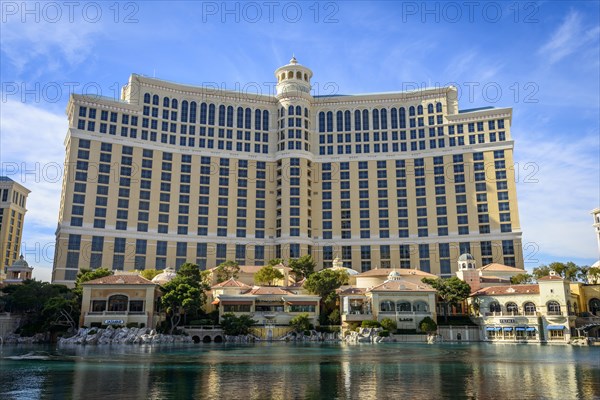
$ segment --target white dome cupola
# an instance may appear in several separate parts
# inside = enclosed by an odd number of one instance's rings
[[[304,96],[306,95],[310,96],[311,86],[310,81],[313,74],[310,69],[298,63],[297,59],[293,56],[288,64],[281,67],[274,72],[277,80],[276,91],[277,97],[282,97],[288,94]]]

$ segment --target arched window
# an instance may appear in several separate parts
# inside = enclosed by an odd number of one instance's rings
[[[285,73],[282,73],[280,76],[280,80],[282,81],[285,80]]]
[[[283,107],[281,107],[280,112],[281,115],[280,116],[282,119],[285,115],[285,108]]]
[[[307,81],[308,81],[308,76],[305,72],[304,76],[304,80]]]
[[[406,128],[406,112],[404,107],[401,107],[399,110],[399,118],[400,128],[402,129]]]
[[[410,302],[406,301],[398,301],[396,304],[396,310],[400,312],[411,312],[412,309],[411,304]]]
[[[219,107],[218,120],[218,125],[221,126],[225,126],[226,109],[224,105],[220,105]]]
[[[149,104],[150,102],[150,97],[151,97],[149,93],[145,93],[144,96],[144,102],[145,104]]]
[[[325,113],[323,112],[319,112],[319,132],[325,132]]]
[[[561,308],[559,303],[555,301],[551,301],[547,303],[547,309],[548,315],[561,315]]]
[[[418,312],[428,312],[428,305],[426,302],[422,301],[415,301],[413,304],[413,311]]]
[[[257,109],[255,111],[255,130],[261,130],[261,110]]]
[[[380,302],[380,311],[385,312],[393,312],[395,311],[395,307],[393,302],[388,300],[387,300]]]
[[[419,115],[423,115],[423,107],[424,106],[420,105],[417,108],[417,114]]]
[[[510,302],[506,304],[506,311],[509,313],[513,315],[517,315],[518,313],[518,308],[517,304],[513,302]]]
[[[293,77],[293,73],[294,72],[290,71],[288,73],[288,79],[292,79]]]
[[[243,118],[244,110],[242,107],[238,107],[237,109],[236,124],[237,128],[243,128]]]
[[[234,110],[232,106],[228,106],[227,109],[226,125],[229,127],[233,127],[233,116]]]
[[[393,129],[397,129],[398,127],[398,117],[397,110],[396,108],[392,108],[391,111],[391,128]]]
[[[536,305],[532,302],[526,302],[523,307],[526,316],[527,315],[535,315],[536,313]]]
[[[210,125],[214,125],[215,123],[215,114],[216,108],[214,104],[210,104],[208,108],[208,124]]]
[[[109,297],[108,302],[108,311],[118,312],[122,312],[127,311],[128,299],[128,297],[124,295],[114,295]]]
[[[572,315],[573,312],[571,302],[569,301],[567,301],[567,311],[569,315]]]
[[[290,105],[288,108],[288,114],[289,116],[293,116],[294,114],[294,106]]]
[[[296,74],[296,78],[300,80],[302,79],[302,75],[300,71],[297,71]]]
[[[415,116],[415,108],[416,107],[413,106],[409,107],[409,116]]]
[[[592,298],[589,302],[589,312],[597,316],[600,316],[600,300],[596,298]]]
[[[339,132],[343,131],[343,112],[341,111],[337,111],[336,114],[336,131]]]
[[[440,113],[441,111],[442,113],[442,104],[441,102],[437,102],[436,105],[436,112]]]
[[[309,118],[309,112],[308,108],[305,107],[304,112],[304,116],[305,118]]]
[[[363,130],[369,130],[369,114],[368,110],[363,110]]]
[[[344,113],[344,131],[348,132],[351,131],[351,112],[348,110],[347,109]]]
[[[200,108],[200,123],[202,124],[206,124],[207,122],[207,104],[205,103],[201,103]]]
[[[330,111],[328,111],[326,115],[326,131],[329,132],[333,132],[333,113]]]
[[[252,113],[250,108],[246,108],[245,111],[245,129],[251,129],[251,115]]]
[[[189,103],[185,100],[183,100],[181,106],[181,121],[183,122],[187,122],[188,118],[188,111]]]
[[[355,120],[354,122],[355,126],[355,130],[359,131],[360,129],[361,131],[361,114],[359,110],[356,110],[354,114],[355,114]]]
[[[153,95],[153,97],[152,101],[153,105],[159,105],[159,96],[157,95]]]
[[[178,103],[177,99],[172,99],[171,104],[171,108],[176,109],[178,108]]]
[[[197,104],[196,102],[192,101],[190,104],[189,118],[189,122],[192,123],[196,123]]]
[[[300,106],[296,106],[296,115],[298,116],[302,116],[302,107]]]
[[[373,129],[378,130],[379,128],[379,111],[378,109],[374,109],[372,112],[373,125]]]
[[[380,111],[381,125],[381,129],[387,129],[387,110],[385,109],[381,109]]]
[[[170,99],[168,97],[164,97],[163,100],[163,107],[164,107],[168,108],[170,105]]]
[[[429,103],[427,107],[428,113],[432,113],[434,112],[434,108],[433,104]]]
[[[263,113],[262,123],[263,125],[263,131],[268,131],[269,127],[269,112],[266,110],[264,110]]]
[[[490,303],[489,308],[490,312],[494,313],[495,312],[500,312],[502,311],[501,307],[499,303],[495,301],[494,301]]]

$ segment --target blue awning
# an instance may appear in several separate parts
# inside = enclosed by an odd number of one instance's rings
[[[500,327],[486,327],[486,331],[500,331],[503,329]]]
[[[506,331],[511,331],[514,329],[511,327],[504,327],[503,330]]]
[[[564,330],[565,328],[565,326],[561,325],[548,325],[547,328],[549,330]]]
[[[533,331],[534,332],[537,330],[533,327],[528,327],[527,326],[526,331],[531,332]]]
[[[524,327],[516,327],[516,329],[515,327],[516,331],[524,331],[527,329]]]

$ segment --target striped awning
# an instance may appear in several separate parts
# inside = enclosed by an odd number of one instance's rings
[[[500,327],[488,327],[487,326],[486,331],[501,331],[502,328]]]
[[[548,325],[547,328],[549,330],[564,330],[565,328],[565,326],[563,325]]]
[[[513,329],[513,327],[504,327],[503,330],[506,331],[512,331]]]
[[[518,331],[524,331],[527,329],[524,327],[516,327],[515,330]]]
[[[533,327],[528,327],[527,326],[526,331],[530,332],[534,332],[537,330]]]

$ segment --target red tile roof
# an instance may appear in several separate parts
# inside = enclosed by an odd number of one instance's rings
[[[417,291],[424,292],[426,291],[431,292],[435,292],[435,289],[423,283],[416,283],[404,280],[391,280],[375,286],[367,291],[373,292],[382,291]]]
[[[493,286],[481,289],[471,294],[471,296],[486,295],[501,295],[524,294],[539,294],[539,284],[525,284],[523,285],[511,285]]]
[[[358,274],[357,277],[378,277],[383,276],[387,277],[394,269],[388,268],[381,268],[379,269],[374,269]],[[436,278],[437,276],[426,272],[414,269],[405,269],[399,268],[394,270],[402,276],[411,276],[429,277]]]
[[[233,287],[247,289],[251,288],[252,287],[242,282],[235,280],[235,278],[231,278],[228,280],[220,283],[213,286],[212,287],[212,288]]]
[[[557,275],[553,276],[549,275],[547,276],[545,276],[538,279],[538,281],[543,280],[543,281],[548,280],[559,280],[564,281],[564,278],[561,277]]]

